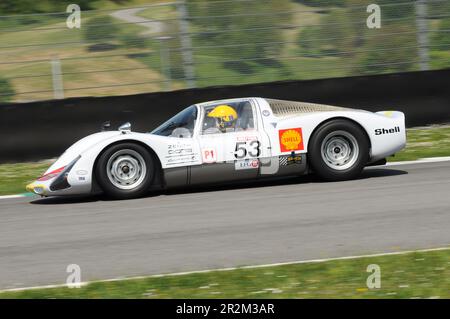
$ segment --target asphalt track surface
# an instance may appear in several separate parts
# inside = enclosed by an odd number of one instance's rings
[[[163,192],[147,198],[124,201],[109,201],[102,198],[52,199],[24,198],[0,200],[0,289],[66,283],[66,265],[77,264],[81,267],[82,281],[205,269],[281,262],[447,246],[450,242],[450,162],[367,168],[359,180],[334,183],[321,183],[313,177],[304,177],[287,180],[182,191]]]

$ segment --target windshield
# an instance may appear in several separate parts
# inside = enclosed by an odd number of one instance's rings
[[[163,136],[167,136],[184,138],[188,138],[192,137],[197,117],[197,108],[194,104],[179,113],[161,125],[150,133],[153,134]]]

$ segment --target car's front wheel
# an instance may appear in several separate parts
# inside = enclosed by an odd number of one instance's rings
[[[156,168],[154,159],[144,146],[133,143],[116,144],[106,149],[99,157],[95,169],[95,175],[98,183],[105,194],[113,198],[122,199],[135,198],[144,195],[149,189],[155,177],[155,172]]]
[[[337,119],[325,123],[316,130],[312,136],[308,144],[309,162],[315,173],[325,180],[330,181],[335,181],[353,179],[359,175],[368,161],[369,151],[369,142],[365,132],[356,124],[350,121],[342,119]]]

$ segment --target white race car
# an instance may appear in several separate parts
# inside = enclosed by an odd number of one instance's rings
[[[38,179],[27,186],[27,190],[43,196],[76,195],[102,193],[114,198],[132,198],[141,196],[152,190],[203,184],[249,180],[275,176],[294,176],[313,172],[325,180],[334,181],[356,178],[365,166],[386,162],[385,158],[401,150],[406,144],[405,118],[403,113],[395,111],[385,111],[374,113],[366,111],[326,105],[261,98],[238,98],[196,104],[188,107],[148,134],[132,132],[130,123],[123,124],[117,131],[103,131],[87,136],[74,144]]]

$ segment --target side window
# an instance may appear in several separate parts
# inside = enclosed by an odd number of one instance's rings
[[[250,131],[255,129],[252,105],[247,101],[242,102],[211,105],[204,108],[205,114],[202,124],[202,134],[206,135],[209,134],[217,134],[244,131]],[[228,117],[231,113],[232,119]]]
[[[250,102],[243,102],[238,108],[238,119],[236,125],[236,129],[239,131],[255,130],[254,123],[253,110],[251,105]]]
[[[213,110],[217,105],[212,105],[214,106],[208,106],[204,108],[204,116],[202,124],[202,134],[206,135],[209,134],[217,134],[221,133],[221,132],[216,124],[216,119],[208,116]]]

